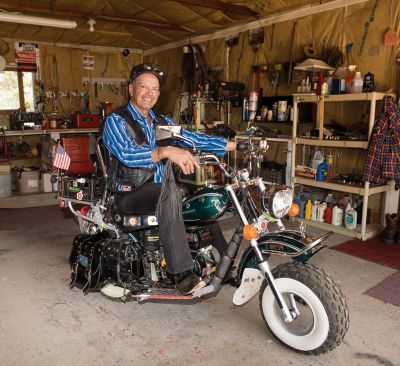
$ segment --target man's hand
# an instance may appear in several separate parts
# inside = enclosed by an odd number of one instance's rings
[[[228,141],[227,145],[226,146],[226,151],[232,151],[236,150],[236,143],[233,141]]]
[[[184,174],[189,174],[194,173],[195,167],[199,168],[200,166],[196,159],[194,157],[189,151],[179,148],[171,146],[161,147],[157,149],[152,151],[152,160],[156,162],[165,158],[170,160],[179,166]]]

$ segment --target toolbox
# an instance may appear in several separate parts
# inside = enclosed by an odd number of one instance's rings
[[[71,116],[72,123],[75,128],[98,128],[99,126],[99,115],[97,114],[85,114],[79,113],[77,112]]]
[[[90,136],[84,136],[82,137],[61,137],[61,144],[64,149],[71,159],[71,162],[68,170],[66,172],[76,174],[87,173],[93,173],[94,169],[94,165],[89,158],[89,146]]]

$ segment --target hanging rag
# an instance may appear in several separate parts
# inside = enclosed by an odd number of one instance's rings
[[[378,117],[375,123],[371,134],[363,176],[363,181],[373,184],[384,184],[391,180],[395,180],[395,189],[400,189],[400,113],[395,102],[393,97],[387,96],[384,101],[384,111]]]
[[[171,162],[169,159],[165,165],[161,191],[157,205],[156,212],[156,216],[158,221],[160,238],[163,246],[166,263],[166,269],[168,273],[173,274],[181,273],[193,269],[193,261],[190,251],[183,219],[182,210],[182,194],[180,189],[176,185]]]

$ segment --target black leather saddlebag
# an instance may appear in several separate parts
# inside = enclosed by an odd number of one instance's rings
[[[144,276],[144,271],[141,259],[143,252],[139,244],[128,238],[114,238],[108,232],[103,231],[94,235],[78,235],[74,240],[69,260],[71,268],[71,287],[75,286],[82,289],[84,293],[91,291],[99,290],[109,282],[122,286],[127,286],[131,287],[138,283],[138,280]]]
[[[70,286],[71,288],[75,286],[82,289],[84,293],[91,291],[98,290],[106,284],[107,280],[104,269],[104,259],[102,253],[105,246],[111,241],[110,234],[105,231],[92,235],[79,235],[75,237],[69,259],[69,263],[71,267],[71,281]]]

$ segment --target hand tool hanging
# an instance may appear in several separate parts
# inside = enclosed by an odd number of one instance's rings
[[[296,19],[293,24],[292,35],[292,43],[290,59],[288,74],[287,81],[287,88],[290,88],[290,85],[292,81],[293,65],[294,46],[295,42],[295,32],[297,23]]]

